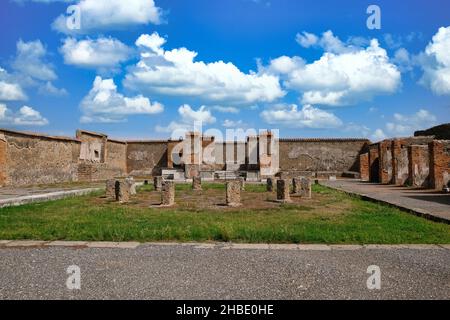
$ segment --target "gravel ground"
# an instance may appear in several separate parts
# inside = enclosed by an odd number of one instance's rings
[[[288,250],[226,249],[216,246],[168,245],[153,245],[147,244],[134,249],[48,247],[44,248],[0,248],[0,299],[450,299],[450,250],[445,248],[423,250],[395,248],[343,250],[311,251]],[[72,265],[80,266],[81,273],[81,290],[70,290],[66,288],[67,268]],[[366,283],[368,278],[367,267],[375,264],[381,268],[381,290],[368,290]]]

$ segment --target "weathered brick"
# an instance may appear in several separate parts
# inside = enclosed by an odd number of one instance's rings
[[[125,181],[116,181],[115,186],[116,201],[120,202],[121,203],[125,203],[129,202],[130,194],[130,185]]]
[[[364,181],[368,181],[370,180],[369,167],[369,154],[367,153],[365,153],[360,155],[360,172],[361,180]]]
[[[411,185],[415,187],[428,187],[429,183],[429,162],[430,160],[429,149],[427,145],[412,145],[408,147],[409,167],[409,177],[408,179]]]
[[[448,187],[450,183],[450,140],[435,140],[429,144],[430,162],[430,187],[434,189],[441,190],[445,187]]]
[[[193,182],[192,187],[194,191],[201,191],[202,189],[202,182],[201,177],[193,177]]]
[[[385,140],[378,143],[379,151],[379,176],[380,182],[384,184],[388,184],[392,182],[393,178],[393,171],[392,164],[393,166],[392,155],[392,140]]]

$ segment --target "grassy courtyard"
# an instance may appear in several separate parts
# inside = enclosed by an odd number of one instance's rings
[[[267,193],[263,185],[248,185],[242,195],[243,207],[235,209],[225,207],[225,189],[223,184],[204,184],[202,192],[193,192],[190,185],[177,185],[177,205],[173,208],[158,208],[154,206],[159,203],[159,193],[153,191],[150,185],[140,188],[129,204],[121,205],[103,197],[103,193],[96,193],[88,196],[72,198],[51,202],[0,209],[0,239],[69,240],[110,241],[226,241],[256,243],[260,242],[277,243],[379,244],[400,244],[404,243],[443,244],[450,243],[450,226],[426,220],[409,214],[388,206],[365,201],[319,185],[313,186],[313,199],[293,198],[294,204],[281,205],[275,202],[276,193]]]

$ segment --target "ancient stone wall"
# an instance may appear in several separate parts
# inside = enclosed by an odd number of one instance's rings
[[[6,141],[6,159],[7,181],[8,185],[20,186],[34,184],[48,184],[61,182],[78,181],[77,175],[78,161],[81,143],[74,139],[23,133],[4,130],[0,132]]]
[[[168,167],[168,141],[164,141],[128,141],[127,154],[127,167],[129,175],[138,176],[149,176],[147,175],[157,176],[161,175],[162,168]]]
[[[4,134],[0,132],[0,187],[1,187],[7,184],[7,145],[6,138]]]
[[[324,171],[341,173],[347,171],[352,171],[359,172],[359,157],[366,149],[370,141],[362,139],[280,139],[279,146],[280,153],[279,162],[281,171]]]
[[[449,186],[450,180],[450,140],[435,140],[429,144],[430,160],[430,188],[441,190],[445,186]]]
[[[412,145],[408,147],[409,169],[409,178],[408,180],[412,187],[428,187],[429,183],[429,149],[428,145]]]

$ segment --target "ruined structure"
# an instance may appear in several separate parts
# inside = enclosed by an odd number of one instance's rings
[[[387,139],[369,146],[369,151],[360,156],[360,173],[363,180],[387,184],[402,185],[441,190],[449,184],[450,168],[450,140],[436,140],[434,136],[416,136],[414,137]]]
[[[215,137],[205,136],[195,132],[188,133],[184,139],[176,140],[144,140],[122,141],[111,139],[106,134],[77,130],[75,138],[53,136],[0,129],[0,186],[21,186],[35,184],[46,184],[83,181],[103,181],[131,176],[136,177],[148,177],[161,176],[165,179],[182,181],[199,176],[203,181],[244,179],[248,181],[262,181],[267,178],[283,174],[283,178],[302,176],[319,177],[329,175],[341,175],[348,171],[359,172],[359,156],[366,151],[370,141],[363,139],[278,139],[270,132],[263,132],[257,136],[248,136],[245,141],[216,141]]]

